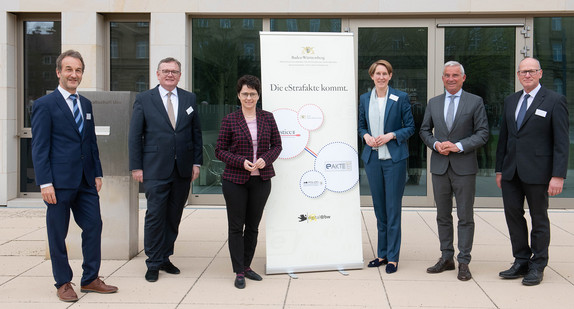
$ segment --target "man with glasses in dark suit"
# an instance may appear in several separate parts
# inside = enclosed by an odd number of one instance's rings
[[[146,260],[147,270],[145,277],[148,282],[158,281],[159,269],[171,274],[179,274],[180,270],[168,259],[174,252],[174,244],[178,234],[178,229],[190,189],[191,182],[199,176],[199,167],[202,162],[202,135],[199,120],[195,94],[177,87],[181,74],[181,63],[172,57],[160,60],[156,74],[160,85],[137,95],[134,105],[129,135],[130,169],[135,180],[143,183],[147,200],[147,208],[144,229],[144,248],[148,259]]]
[[[523,277],[522,284],[530,286],[539,284],[543,278],[543,272],[548,262],[548,249],[550,241],[550,224],[547,211],[549,204],[548,197],[561,194],[567,173],[569,146],[569,126],[567,102],[565,97],[540,85],[542,71],[539,61],[533,58],[525,58],[520,62],[517,74],[523,89],[509,96],[505,99],[496,157],[496,182],[502,192],[505,214],[511,240],[514,263],[509,269],[499,273],[500,277],[507,279]],[[531,244],[528,243],[528,229],[524,214],[524,199],[527,200],[532,223]]]

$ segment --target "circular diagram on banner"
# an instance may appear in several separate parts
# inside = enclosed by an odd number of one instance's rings
[[[336,192],[343,192],[351,189],[359,182],[359,168],[357,151],[351,146],[342,142],[333,142],[325,146],[319,151],[316,159],[315,160],[315,170],[324,175],[326,182],[326,188],[331,191]]]
[[[321,195],[325,191],[326,185],[326,181],[324,175],[317,171],[313,170],[312,171],[308,171],[303,174],[300,179],[300,188],[303,193],[308,197],[315,198]]]
[[[281,137],[282,143],[282,151],[278,157],[282,159],[289,159],[295,157],[301,153],[307,145],[309,138],[309,131],[305,130],[299,123],[297,117],[297,112],[289,109],[278,109],[273,112]]]
[[[304,129],[311,131],[318,129],[322,124],[324,119],[322,110],[316,105],[312,104],[309,104],[302,106],[298,113],[298,117],[299,123]]]

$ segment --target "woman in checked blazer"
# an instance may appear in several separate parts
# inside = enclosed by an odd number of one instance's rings
[[[228,220],[228,240],[233,269],[236,274],[235,286],[240,289],[245,288],[245,278],[259,281],[263,278],[250,268],[257,244],[258,228],[266,202],[271,190],[271,177],[276,176],[272,164],[277,158],[282,150],[280,134],[272,113],[255,108],[261,92],[261,84],[257,76],[245,75],[238,80],[237,87],[237,94],[241,104],[241,108],[223,118],[215,151],[216,157],[226,164],[222,179],[222,189],[226,204]]]

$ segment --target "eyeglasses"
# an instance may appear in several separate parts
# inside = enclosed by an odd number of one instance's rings
[[[529,74],[532,76],[539,72],[540,70],[541,69],[536,69],[534,70],[528,70],[516,71],[518,72],[520,76],[525,76]]]
[[[249,93],[243,92],[245,93],[240,93],[241,98],[246,99],[250,97],[252,98],[256,98],[258,97],[258,93],[256,92]]]
[[[164,75],[169,75],[170,73],[174,75],[179,75],[181,72],[177,70],[161,70],[161,73]]]

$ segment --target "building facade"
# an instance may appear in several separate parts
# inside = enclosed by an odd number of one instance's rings
[[[30,112],[34,100],[57,87],[55,60],[61,51],[74,48],[83,54],[86,67],[80,91],[143,91],[158,84],[154,69],[160,59],[171,56],[183,62],[180,86],[197,94],[204,137],[204,162],[200,178],[193,184],[191,204],[224,204],[221,189],[222,164],[213,155],[220,119],[238,106],[234,86],[238,77],[244,74],[260,75],[259,31],[350,32],[354,34],[357,90],[359,95],[371,89],[372,83],[367,73],[368,66],[377,59],[389,59],[394,68],[391,86],[409,94],[418,133],[428,99],[443,92],[441,76],[443,63],[455,59],[464,65],[467,76],[463,89],[483,97],[488,115],[490,131],[489,143],[480,150],[476,207],[502,207],[501,193],[494,181],[494,162],[503,98],[522,88],[516,77],[516,67],[524,56],[534,56],[541,60],[543,71],[542,85],[567,96],[571,113],[574,103],[574,0],[523,1],[427,0],[401,1],[362,0],[354,1],[324,0],[266,0],[204,0],[128,1],[124,0],[70,1],[13,0],[0,3],[0,205],[7,205],[23,198],[39,199],[31,158]],[[409,142],[408,180],[403,203],[408,206],[433,206],[431,177],[428,171],[428,151],[416,133]],[[553,208],[574,208],[574,182],[567,178],[564,193],[550,200]],[[371,205],[368,183],[361,168],[360,180],[362,205]],[[569,156],[569,179],[574,169],[574,158]]]

